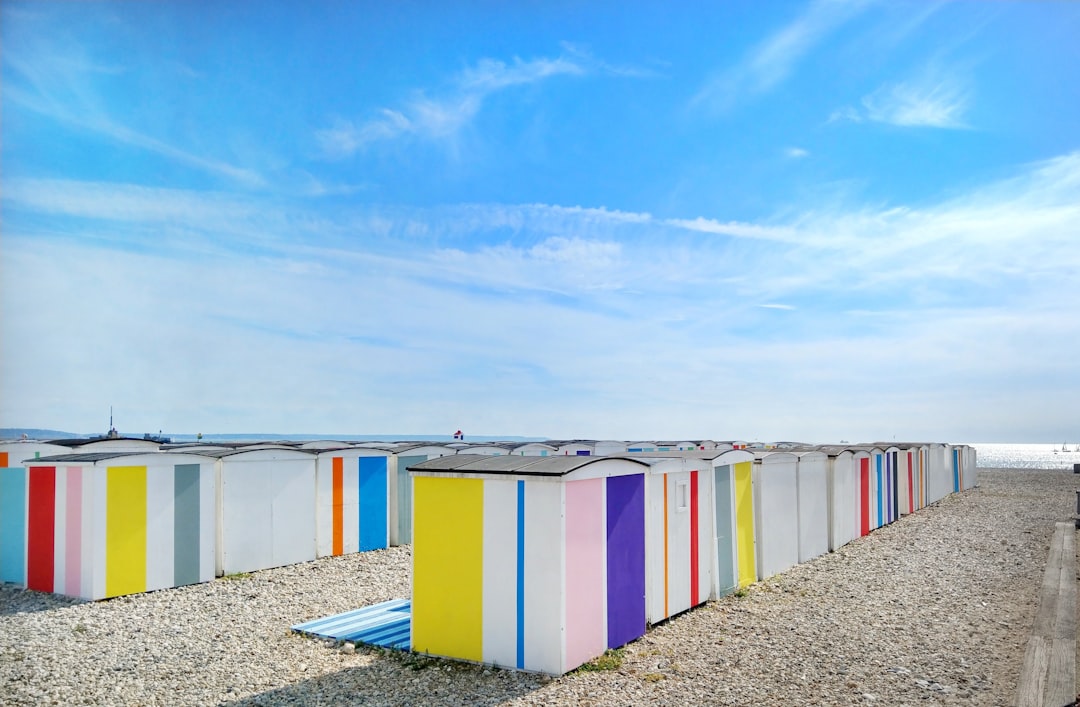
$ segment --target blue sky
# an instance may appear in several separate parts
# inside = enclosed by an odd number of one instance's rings
[[[673,9],[662,3],[6,2],[0,7],[0,224],[0,425],[103,432],[111,404],[120,429],[132,432],[453,433],[605,438],[1016,441],[1080,440],[1080,4],[1067,2],[828,2],[732,2]]]

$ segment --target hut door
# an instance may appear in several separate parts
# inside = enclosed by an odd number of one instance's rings
[[[733,502],[733,488],[732,469],[730,464],[714,468],[716,547],[717,595],[723,595],[735,590],[738,585],[735,550]]]

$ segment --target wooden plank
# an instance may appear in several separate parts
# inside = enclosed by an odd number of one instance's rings
[[[1076,696],[1075,661],[1076,643],[1076,614],[1075,537],[1073,523],[1057,523],[1051,543],[1040,593],[1040,600],[1017,689],[1016,703],[1019,707],[1070,704]]]
[[[1043,704],[1060,706],[1072,703],[1076,696],[1076,585],[1075,562],[1075,525],[1070,523],[1057,523],[1057,530],[1062,536],[1062,544],[1056,612],[1048,668],[1048,674]]]

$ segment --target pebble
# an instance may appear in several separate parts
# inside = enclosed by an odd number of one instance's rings
[[[820,558],[662,624],[624,649],[621,665],[606,671],[582,671],[557,678],[314,640],[288,631],[291,625],[410,594],[411,547],[402,547],[344,556],[254,573],[250,576],[90,603],[0,585],[0,702],[6,705],[72,704],[115,705],[451,704],[455,705],[626,704],[941,704],[996,705],[1012,703],[1034,615],[1054,522],[1073,518],[1077,479],[1066,471],[980,469],[977,488],[949,498]]]

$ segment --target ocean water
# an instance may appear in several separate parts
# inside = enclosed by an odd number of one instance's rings
[[[1062,451],[1063,444],[1013,444],[991,443],[969,443],[976,450],[978,467],[995,468],[1021,468],[1066,469],[1072,470],[1075,463],[1080,463],[1080,451],[1075,451],[1080,440],[1067,444],[1068,451]]]

